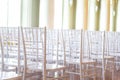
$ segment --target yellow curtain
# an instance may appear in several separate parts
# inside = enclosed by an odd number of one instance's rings
[[[88,0],[84,0],[83,2],[84,4],[84,6],[83,9],[84,7],[83,12],[83,29],[86,30],[88,29]]]
[[[101,4],[101,0],[96,0],[95,2],[96,6],[95,15],[95,30],[99,31],[97,30],[99,30],[100,22],[100,16]]]
[[[106,0],[106,10],[107,8],[106,17],[106,25],[105,28],[106,26],[106,31],[110,31],[110,0]]]
[[[76,17],[76,6],[77,0],[69,0],[69,15],[68,19],[69,17],[68,22],[69,20],[68,24],[70,25],[68,25],[70,29],[75,29]]]

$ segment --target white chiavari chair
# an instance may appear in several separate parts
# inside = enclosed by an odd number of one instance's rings
[[[114,64],[115,66],[114,61],[114,56],[113,56],[115,53],[115,43],[111,42],[114,41],[115,41],[114,38],[115,34],[114,36],[114,33],[109,32],[105,32],[95,31],[97,32],[93,31],[95,32],[90,32],[88,33],[89,37],[90,47],[90,54],[93,56],[91,57],[97,61],[97,72],[101,73],[98,75],[103,75],[101,76],[97,76],[100,80],[104,80],[106,79],[108,80],[108,77],[106,76],[111,76],[106,73],[108,72],[112,72],[112,76],[111,79],[114,80]],[[114,37],[111,37],[112,36]]]
[[[96,61],[89,58],[90,57],[88,52],[89,52],[88,48],[87,47],[88,43],[85,42],[88,41],[84,39],[86,39],[86,35],[84,31],[80,30],[71,30],[69,31],[67,32],[69,33],[65,33],[69,35],[65,35],[64,38],[67,36],[69,36],[68,41],[65,41],[66,45],[65,43],[66,47],[69,47],[67,45],[71,44],[70,45],[69,48],[66,48],[65,50],[68,49],[69,51],[71,53],[66,54],[66,55],[67,59],[66,57],[66,63],[69,68],[68,68],[67,72],[70,76],[70,80],[84,80],[91,79],[91,78],[95,80],[96,80]],[[68,54],[70,55],[68,56],[67,56]],[[66,38],[65,40],[67,40]]]
[[[19,45],[20,47],[18,40],[19,42],[18,38],[18,34],[19,30],[18,28],[11,27],[13,28],[4,27],[2,28],[0,28],[0,39],[1,43],[0,41],[1,47],[1,53],[2,55],[1,60],[2,58],[1,63],[2,68],[1,71],[1,79],[4,80],[8,80],[12,79],[17,80],[21,79],[21,76],[19,72],[20,68],[20,67],[19,63],[20,65],[19,54],[20,56],[19,49]]]
[[[115,64],[116,58],[115,59],[115,54],[117,54],[118,53],[117,48],[118,43],[116,37],[117,36],[115,32],[105,32],[105,50],[106,48],[105,52],[104,56],[105,54],[105,69],[106,71],[111,73],[111,77],[109,77],[113,80],[114,80]],[[109,76],[109,75],[108,74],[108,76]]]
[[[65,63],[65,58],[64,43],[62,30],[48,30],[47,28],[46,35],[46,54],[44,55],[45,63],[44,61],[45,65],[44,64],[45,68],[45,70],[44,79],[42,80],[66,80],[67,78],[67,76],[65,72],[66,68]]]
[[[115,35],[114,35],[116,43],[116,51],[114,55],[113,55],[115,58],[116,70],[119,71],[120,69],[119,65],[120,67],[120,48],[119,50],[120,44],[120,32],[115,32]],[[114,40],[113,43],[115,43]]]
[[[88,31],[87,33],[89,45],[90,54],[90,58],[94,60],[96,60],[97,63],[96,64],[97,80],[105,80],[105,74],[104,71],[105,73],[105,69],[104,65],[105,67],[104,62],[104,46],[105,48],[104,42],[105,38],[104,37],[104,32],[96,31]]]
[[[23,51],[22,49],[24,56],[24,69],[23,80],[28,80],[26,79],[30,80],[37,79],[41,79],[42,77],[43,65],[44,51],[43,53],[44,49],[44,28],[21,28],[21,35],[23,42]]]

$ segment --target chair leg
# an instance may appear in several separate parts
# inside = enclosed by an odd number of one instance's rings
[[[95,73],[94,80],[98,80],[95,78],[97,78],[97,74],[96,67],[96,63],[94,63],[94,67]]]
[[[96,77],[94,77],[94,80],[96,80]]]
[[[112,80],[114,80],[114,69],[112,72]]]

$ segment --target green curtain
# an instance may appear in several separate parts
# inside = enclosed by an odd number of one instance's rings
[[[32,0],[32,9],[31,7],[32,11],[32,15],[30,16],[32,16],[31,25],[33,27],[38,27],[39,25],[39,8],[40,0]]]
[[[100,16],[101,4],[101,0],[97,1],[99,0],[96,0],[95,2],[97,9],[96,11],[95,9],[95,30],[99,31],[97,30],[99,30],[100,22]]]
[[[67,20],[69,20],[68,24],[70,25],[68,25],[70,29],[75,29],[76,17],[76,6],[77,0],[70,0],[69,1],[69,19]],[[70,1],[71,1],[73,2],[71,3]]]
[[[118,14],[117,10],[118,6],[118,0],[112,0],[113,4],[112,8],[114,12],[113,13],[112,18],[113,16],[113,20],[112,31],[116,31],[117,18],[117,14]]]

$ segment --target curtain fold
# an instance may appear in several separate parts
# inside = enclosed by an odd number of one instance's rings
[[[48,0],[48,28],[53,29],[54,23],[54,0]]]
[[[99,31],[100,23],[100,17],[101,5],[101,0],[96,0],[95,2],[96,6],[95,15],[95,30]]]
[[[112,0],[113,7],[112,5],[113,15],[112,13],[113,20],[112,31],[116,31],[117,18],[118,10],[117,12],[118,4],[118,0]]]
[[[106,26],[106,31],[110,31],[110,0],[106,0],[106,12],[107,10],[106,15],[106,25],[105,28]]]
[[[20,26],[20,8],[21,4],[20,6],[20,0],[0,0],[0,26],[3,27],[14,27],[12,26],[16,27]]]
[[[83,14],[83,0],[77,0],[76,9],[76,24],[75,29],[83,29],[83,17],[84,19]]]
[[[31,26],[34,27],[38,27],[39,25],[39,10],[40,0],[32,0],[32,6],[31,4],[32,8],[30,9],[32,9],[31,20],[32,18],[31,22]]]
[[[68,24],[70,25],[68,25],[70,29],[75,29],[76,24],[75,26],[76,20],[76,6],[77,0],[69,0],[69,23]]]
[[[88,0],[84,0],[83,3],[84,3],[83,7],[84,5],[83,9],[84,7],[83,12],[83,29],[86,30],[88,29]]]
[[[117,16],[116,27],[116,31],[120,31],[120,21],[119,23],[120,19],[120,0],[118,0],[118,5],[117,12]]]

